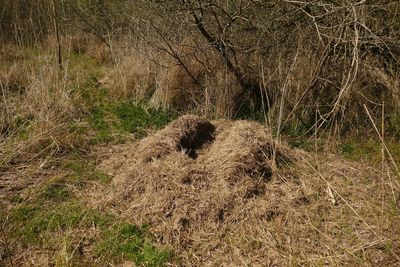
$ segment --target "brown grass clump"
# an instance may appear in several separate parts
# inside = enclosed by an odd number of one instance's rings
[[[100,164],[100,168],[114,176],[114,186],[94,190],[88,199],[89,204],[98,208],[110,208],[128,221],[137,224],[150,223],[151,229],[160,243],[170,245],[176,253],[178,265],[255,266],[280,266],[299,265],[312,266],[327,265],[332,266],[393,265],[399,262],[400,242],[400,229],[397,225],[399,217],[398,208],[394,208],[392,190],[398,190],[398,186],[391,176],[387,177],[378,170],[355,163],[351,163],[331,155],[313,155],[291,149],[271,139],[264,128],[259,123],[244,121],[221,121],[211,122],[195,116],[183,116],[163,130],[134,144],[117,147],[109,152],[109,157]],[[204,133],[213,138],[206,138],[196,150],[197,157],[193,158],[178,146],[183,137],[192,140],[202,139]]]
[[[184,66],[176,63],[168,59],[165,64],[172,65],[163,68],[158,71],[157,76],[158,86],[152,97],[151,102],[154,106],[159,106],[181,110],[186,110],[189,108],[195,109],[196,105],[196,100],[203,97],[202,96],[201,80],[205,77],[207,70],[198,62],[193,59],[189,59],[184,62]]]
[[[166,242],[184,248],[204,246],[200,240],[210,239],[209,233],[216,231],[225,223],[231,226],[249,216],[262,216],[262,206],[251,205],[244,210],[243,202],[248,204],[266,193],[266,183],[272,174],[271,160],[274,148],[278,151],[277,156],[278,161],[287,161],[292,158],[288,149],[283,146],[278,146],[269,137],[263,127],[259,124],[245,121],[212,123],[202,118],[191,116],[182,116],[164,129],[144,139],[139,143],[122,150],[102,163],[101,168],[115,176],[115,186],[110,202],[126,203],[124,215],[138,224],[149,222],[156,227],[155,231]]]
[[[228,126],[222,127],[214,143],[207,152],[207,156],[204,161],[207,167],[215,170],[217,176],[220,177],[228,178],[245,174],[251,177],[267,179],[271,178],[272,174],[272,162],[275,152],[280,163],[290,161],[290,151],[283,146],[278,146],[278,144],[271,141],[271,139],[267,134],[264,127],[257,123],[246,121],[241,121],[232,123]]]
[[[71,149],[73,145],[71,142],[72,139],[68,137],[69,133],[66,122],[76,114],[75,108],[67,79],[61,79],[57,69],[51,63],[53,62],[51,56],[41,55],[35,56],[31,54],[31,59],[21,63],[20,62],[12,64],[8,72],[0,72],[0,89],[3,96],[0,102],[0,168],[6,168],[18,163],[23,163],[40,157],[40,155],[49,155],[62,154],[65,149]]]

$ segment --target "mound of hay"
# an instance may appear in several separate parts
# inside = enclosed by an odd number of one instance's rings
[[[121,205],[122,216],[136,224],[151,223],[153,233],[159,234],[160,242],[165,242],[184,249],[204,246],[203,242],[210,242],[210,235],[222,227],[231,227],[240,222],[248,220],[265,220],[265,214],[275,210],[275,205],[267,191],[266,186],[273,173],[273,157],[278,166],[293,160],[292,152],[286,147],[272,140],[263,126],[255,122],[242,121],[228,122],[212,122],[196,116],[182,116],[165,128],[133,145],[121,148],[99,166],[114,177],[115,187],[111,191],[110,203]]]
[[[163,129],[145,138],[127,149],[118,151],[118,155],[111,157],[103,162],[102,168],[115,177],[114,181],[134,182],[136,171],[143,173],[151,172],[150,176],[155,178],[165,176],[166,171],[170,168],[177,174],[171,176],[179,177],[178,173],[185,176],[184,181],[190,181],[193,174],[200,173],[205,176],[227,181],[245,178],[261,179],[267,181],[272,175],[273,160],[280,164],[290,162],[293,156],[288,148],[272,140],[263,126],[255,122],[243,121],[229,122],[225,121],[212,123],[206,119],[191,115],[187,115],[179,118]]]
[[[125,144],[114,148],[108,153],[109,157],[101,163],[100,168],[114,176],[114,183],[85,196],[91,207],[112,210],[122,219],[137,225],[149,223],[159,245],[168,244],[176,254],[176,266],[282,266],[301,265],[358,266],[363,265],[392,266],[399,262],[400,242],[399,213],[393,213],[393,183],[391,179],[383,179],[381,170],[345,160],[337,156],[328,154],[314,154],[291,149],[281,143],[274,142],[261,124],[245,121],[210,121],[194,116],[184,116],[160,131],[134,144]]]

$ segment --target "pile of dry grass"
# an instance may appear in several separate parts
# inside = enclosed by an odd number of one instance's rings
[[[256,179],[262,177],[270,178],[272,174],[272,160],[275,156],[278,163],[291,162],[290,150],[285,147],[274,142],[260,124],[254,122],[242,121],[233,122],[225,121],[211,122],[203,118],[190,115],[181,117],[162,130],[144,139],[133,147],[128,159],[122,159],[124,164],[130,167],[137,165],[141,172],[153,172],[152,168],[161,164],[166,165],[184,164],[182,172],[188,171],[188,173],[197,172],[204,169],[206,176],[225,178],[236,176],[245,176]],[[115,179],[130,182],[130,178],[124,176],[125,172],[118,168],[121,173]],[[106,166],[111,166],[122,157],[112,157],[111,162],[102,164]]]
[[[181,265],[266,265],[270,266],[309,265],[353,266],[363,264],[393,264],[399,262],[400,240],[400,230],[396,222],[400,217],[399,212],[393,209],[393,197],[392,190],[398,186],[390,177],[383,178],[380,171],[359,164],[347,162],[331,155],[312,155],[291,149],[271,139],[265,128],[258,123],[246,121],[210,121],[194,116],[183,116],[164,129],[136,143],[115,147],[100,165],[101,169],[114,176],[114,185],[103,189],[95,188],[88,199],[89,205],[103,209],[112,209],[128,221],[137,224],[149,223],[160,244],[169,244],[177,254],[177,259]]]
[[[139,143],[124,149],[103,162],[100,167],[115,177],[116,188],[111,197],[111,202],[123,202],[127,204],[125,215],[139,224],[149,222],[156,227],[156,231],[164,241],[178,246],[189,247],[203,239],[226,223],[230,225],[241,221],[250,214],[261,220],[267,211],[265,204],[252,205],[257,198],[266,194],[266,184],[273,174],[272,160],[274,152],[280,165],[293,160],[293,153],[287,148],[274,142],[259,123],[245,121],[212,123],[205,119],[189,115],[181,117],[164,129],[144,139]],[[250,206],[244,210],[244,203]]]
[[[197,150],[210,141],[212,141],[215,128],[210,122],[205,119],[189,116],[184,116],[169,125],[168,127],[145,139],[139,144],[134,157],[139,158],[139,162],[144,163],[159,160],[171,154],[182,153],[187,155],[192,158],[197,157]],[[150,146],[153,149],[149,149]]]

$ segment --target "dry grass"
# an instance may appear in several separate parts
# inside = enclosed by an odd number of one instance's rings
[[[69,90],[67,82],[62,78],[62,74],[55,68],[51,57],[45,56],[35,56],[34,61],[30,60],[20,63],[8,63],[10,68],[6,67],[1,80],[2,99],[0,108],[1,116],[1,121],[0,126],[2,134],[1,139],[1,149],[2,167],[15,160],[24,161],[37,156],[44,150],[53,150],[55,154],[63,146],[68,146],[67,140],[62,140],[63,125],[75,112],[73,105],[73,100],[68,91]]]
[[[114,66],[105,76],[102,82],[118,97],[127,99],[131,98],[140,101],[148,100],[155,89],[156,86],[155,75],[153,70],[154,66],[141,54],[131,49],[122,47],[122,48],[114,53],[114,57],[116,62]]]
[[[243,121],[232,122],[226,121],[214,122],[213,140],[209,140],[196,151],[198,156],[193,158],[176,148],[181,136],[188,132],[186,127],[176,128],[186,120],[192,125],[204,124],[203,118],[183,117],[168,127],[136,144],[121,146],[111,151],[100,167],[114,176],[114,187],[92,192],[90,204],[99,207],[111,207],[123,217],[134,223],[151,223],[151,229],[162,244],[169,244],[177,251],[179,264],[190,265],[271,265],[340,266],[383,265],[394,266],[400,262],[398,255],[400,251],[399,228],[396,223],[399,218],[398,196],[393,195],[392,190],[398,191],[398,183],[381,171],[355,163],[345,161],[339,157],[327,154],[316,155],[290,149],[282,144],[275,144],[260,124]],[[276,154],[277,168],[273,168],[272,159],[274,150]],[[172,142],[167,145],[157,145]],[[152,154],[152,160],[147,159]]]
[[[272,128],[299,127],[311,129],[315,125],[330,130],[335,127],[341,128],[338,132],[358,124],[364,126],[368,119],[363,111],[364,104],[372,108],[371,103],[385,103],[389,113],[397,113],[400,103],[396,93],[399,89],[396,80],[398,73],[395,67],[386,66],[382,59],[367,54],[359,59],[357,75],[342,95],[344,79],[347,75],[346,70],[337,71],[343,59],[330,56],[329,47],[315,51],[300,42],[296,50],[289,53],[282,52],[279,48],[268,56],[255,54],[251,59],[238,58],[238,65],[245,77],[261,87],[262,92],[253,92],[254,95],[241,95],[241,88],[237,80],[217,54],[205,48],[196,54],[190,47],[195,45],[186,40],[175,48],[181,62],[164,53],[150,48],[129,48],[129,42],[121,40],[114,54],[116,64],[102,81],[117,95],[141,101],[147,101],[154,106],[221,118],[247,117],[268,110],[268,122]],[[259,110],[256,101],[263,103],[264,109]],[[337,101],[343,102],[338,106]],[[376,113],[377,119],[381,115]]]
[[[4,168],[27,165],[38,160],[45,162],[51,161],[55,156],[59,157],[73,151],[84,151],[87,147],[87,140],[83,140],[78,128],[86,122],[81,121],[83,116],[87,116],[88,109],[83,102],[82,92],[99,84],[96,76],[100,76],[101,68],[93,63],[97,61],[86,55],[68,54],[75,48],[66,44],[63,57],[64,68],[60,71],[56,65],[51,37],[45,44],[36,48],[3,45],[4,64],[0,68],[0,168]],[[12,59],[7,60],[12,54],[20,54],[24,56],[17,60]]]
[[[270,127],[278,127],[278,118],[282,116],[280,128],[298,126],[310,129],[316,123],[332,126],[332,119],[338,119],[343,129],[357,123],[363,123],[366,118],[362,106],[371,102],[380,103],[389,99],[394,110],[398,109],[399,101],[395,95],[398,90],[396,68],[389,71],[382,59],[367,53],[358,60],[359,71],[351,85],[347,86],[345,96],[342,101],[340,116],[333,116],[332,111],[343,86],[343,78],[348,74],[346,69],[341,69],[341,65],[346,63],[345,59],[331,55],[330,46],[316,48],[303,39],[288,51],[283,51],[281,47],[272,48],[271,53],[262,55],[254,52],[249,59],[238,55],[236,64],[246,79],[261,87],[264,92],[256,92],[240,95],[242,89],[233,74],[226,66],[220,55],[207,46],[199,47],[195,40],[184,39],[179,43],[154,43],[152,47],[147,47],[140,43],[133,43],[128,37],[110,41],[111,50],[102,45],[84,38],[72,37],[71,42],[64,45],[72,51],[84,52],[92,56],[106,68],[106,75],[99,82],[117,97],[124,99],[146,102],[153,106],[221,118],[248,117],[261,114],[263,109],[259,109],[260,98],[269,114]],[[96,47],[112,57],[112,63],[103,60],[93,52]],[[165,53],[165,49],[177,57]],[[380,93],[374,93],[377,86]]]
[[[212,51],[208,56],[192,54],[189,48],[183,54],[179,62],[170,56],[151,49],[138,48],[134,49],[130,48],[129,42],[122,41],[114,54],[116,64],[106,75],[102,81],[116,96],[133,99],[137,101],[148,101],[152,106],[181,111],[193,111],[205,116],[234,117],[238,109],[237,96],[240,92],[240,87],[236,79],[231,72],[227,70],[222,61]]]
[[[193,116],[183,116],[164,129],[136,143],[111,148],[100,167],[114,176],[114,184],[110,186],[95,185],[76,192],[86,202],[100,210],[113,210],[123,219],[136,224],[150,223],[159,243],[171,245],[177,254],[176,265],[299,265],[314,266],[399,265],[400,230],[397,224],[400,208],[399,185],[396,170],[383,164],[381,170],[344,160],[338,156],[305,152],[292,149],[272,138],[276,125],[281,121],[279,128],[301,122],[309,126],[331,110],[327,104],[336,98],[338,87],[331,82],[338,77],[331,69],[325,69],[314,76],[320,63],[302,50],[297,56],[278,56],[271,60],[260,75],[250,71],[245,74],[261,81],[264,89],[271,92],[276,104],[270,109],[267,121],[271,128],[267,130],[257,123],[246,121],[213,121]],[[90,108],[81,106],[81,94],[75,90],[85,87],[85,74],[94,79],[89,88],[97,93],[100,86],[111,96],[121,99],[149,100],[152,105],[167,107],[219,117],[232,117],[238,114],[235,100],[240,89],[236,80],[218,60],[208,62],[209,69],[191,57],[183,59],[198,83],[190,77],[184,68],[161,56],[156,60],[170,64],[168,68],[158,66],[143,53],[126,48],[121,44],[112,51],[97,46],[90,42],[65,38],[65,50],[92,57],[106,69],[104,78],[78,68],[72,70],[67,56],[64,70],[60,73],[55,67],[50,45],[46,52],[14,51],[12,47],[4,46],[0,54],[5,63],[0,69],[0,86],[2,95],[0,102],[0,161],[7,198],[14,192],[13,188],[28,187],[40,179],[53,156],[61,156],[81,146],[79,139],[68,131],[71,121],[80,120],[79,112],[89,113]],[[398,84],[395,72],[387,71],[379,62],[370,61],[360,67],[360,74],[349,91],[346,119],[352,126],[360,122],[371,128],[363,110],[365,102],[374,117],[382,117],[380,101],[385,100],[387,113],[394,114],[398,106]],[[68,251],[60,249],[59,256],[60,263],[68,264]],[[328,78],[317,85],[311,82],[319,76]],[[20,171],[4,171],[29,165],[33,166]],[[115,64],[110,64],[110,54]]]

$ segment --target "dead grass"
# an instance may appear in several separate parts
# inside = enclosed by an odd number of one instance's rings
[[[177,58],[175,58],[159,50],[138,45],[133,49],[128,40],[115,41],[115,48],[112,52],[115,63],[102,81],[115,95],[140,101],[147,101],[153,106],[187,112],[194,112],[201,115],[222,118],[246,118],[257,113],[268,112],[270,126],[274,128],[278,127],[278,118],[282,116],[281,127],[298,126],[309,129],[319,124],[330,130],[339,126],[343,132],[354,124],[363,125],[367,118],[362,106],[385,101],[391,112],[397,111],[400,103],[396,93],[399,89],[396,80],[399,71],[394,67],[386,66],[381,58],[368,54],[360,56],[358,72],[351,84],[346,88],[338,114],[334,115],[332,111],[344,85],[347,69],[338,70],[345,59],[330,56],[329,46],[317,51],[301,42],[295,50],[288,52],[276,47],[269,55],[260,55],[256,53],[249,58],[237,58],[238,68],[248,80],[259,86],[263,92],[256,92],[241,94],[242,89],[237,80],[217,53],[206,47],[196,50],[197,43],[186,39],[179,44],[170,45]],[[154,46],[164,47],[161,43]]]
[[[112,69],[106,74],[102,82],[118,97],[128,99],[134,99],[138,101],[144,101],[149,99],[156,88],[156,82],[153,64],[141,54],[132,49],[122,47],[121,50],[117,50],[113,55],[116,62]]]
[[[193,117],[182,117],[165,129],[135,144],[118,147],[108,153],[108,157],[99,167],[114,176],[114,187],[91,192],[91,205],[98,207],[112,207],[123,217],[133,223],[149,223],[160,243],[172,245],[179,256],[179,264],[190,265],[210,264],[227,266],[238,265],[299,265],[312,266],[327,265],[331,266],[394,265],[400,263],[398,255],[400,251],[399,228],[396,222],[399,218],[399,212],[392,189],[398,190],[398,183],[380,171],[357,163],[351,163],[330,154],[316,155],[294,150],[272,140],[261,125],[245,121],[229,122],[211,122],[215,127],[213,138],[195,151],[198,155],[195,159],[176,148],[181,136],[188,132],[186,127],[177,128],[186,121],[195,127],[204,123],[204,119]],[[272,164],[274,152],[276,156],[277,168]]]
[[[240,87],[235,77],[224,67],[224,63],[211,51],[209,55],[195,55],[190,48],[192,44],[186,44],[182,52],[180,47],[176,47],[176,53],[181,55],[178,61],[170,56],[149,48],[131,48],[129,42],[120,41],[118,49],[113,53],[116,63],[101,82],[109,88],[116,96],[133,99],[137,101],[148,101],[152,106],[181,111],[186,111],[190,110],[205,116],[228,117],[235,117],[238,107],[237,96],[240,92]]]
[[[270,265],[341,266],[382,265],[393,266],[399,263],[400,243],[400,230],[398,226],[400,204],[398,174],[380,161],[378,148],[372,151],[381,169],[372,168],[367,160],[362,164],[348,161],[325,152],[321,154],[297,151],[273,139],[274,127],[282,111],[283,124],[295,124],[306,118],[304,125],[314,121],[315,106],[320,115],[330,111],[320,104],[336,95],[328,92],[332,81],[326,80],[323,85],[311,86],[312,72],[319,63],[306,55],[302,55],[290,66],[288,59],[278,57],[265,71],[263,88],[274,91],[273,96],[282,100],[283,106],[277,105],[269,111],[271,129],[266,129],[258,123],[246,121],[212,121],[194,116],[183,116],[165,128],[136,143],[107,148],[106,158],[99,167],[114,177],[112,185],[99,184],[74,190],[74,194],[101,212],[109,210],[119,214],[121,218],[137,225],[149,223],[160,245],[169,244],[177,254],[176,265]],[[0,56],[6,63],[0,69],[0,86],[2,94],[0,102],[0,166],[2,173],[0,205],[4,207],[25,201],[25,195],[19,193],[46,178],[47,171],[54,176],[52,160],[85,147],[89,140],[83,140],[69,129],[85,124],[86,116],[92,116],[94,126],[110,135],[108,127],[118,127],[132,133],[138,129],[145,135],[152,124],[161,124],[157,116],[150,116],[149,112],[128,103],[116,109],[123,127],[114,123],[105,112],[102,93],[113,99],[148,100],[154,105],[194,111],[199,114],[221,117],[236,116],[235,98],[240,88],[235,80],[218,61],[210,65],[214,67],[211,71],[189,58],[185,60],[199,84],[194,83],[182,66],[163,68],[154,64],[144,54],[125,51],[114,54],[115,65],[95,54],[93,44],[73,41],[68,51],[76,52],[66,59],[66,69],[60,74],[55,67],[54,58],[47,52],[29,51],[15,52],[2,48]],[[381,105],[370,101],[388,99],[386,114],[394,114],[397,103],[398,82],[377,63],[363,66],[359,80],[355,81],[349,99],[348,119],[352,125],[366,117],[358,111],[364,102],[370,103],[369,110],[377,117],[381,117]],[[58,250],[59,263],[67,265],[71,248],[67,236]],[[49,255],[34,249],[24,249],[29,258],[48,260]],[[90,180],[97,172],[86,174],[79,173],[75,176]],[[87,107],[82,103],[84,98],[90,103]],[[137,117],[146,116],[145,123]],[[107,49],[98,48],[109,56]],[[380,143],[372,143],[375,149]]]
[[[2,89],[3,97],[0,103],[1,121],[0,127],[2,133],[0,154],[2,167],[15,160],[20,161],[25,161],[32,157],[36,156],[45,150],[50,150],[56,152],[63,147],[68,147],[68,138],[63,142],[62,138],[65,138],[65,124],[75,113],[72,95],[68,92],[69,88],[67,83],[53,66],[51,57],[42,56],[34,57],[35,62],[29,61],[21,66],[21,63],[16,63],[11,66],[10,74],[5,76],[2,82]]]

